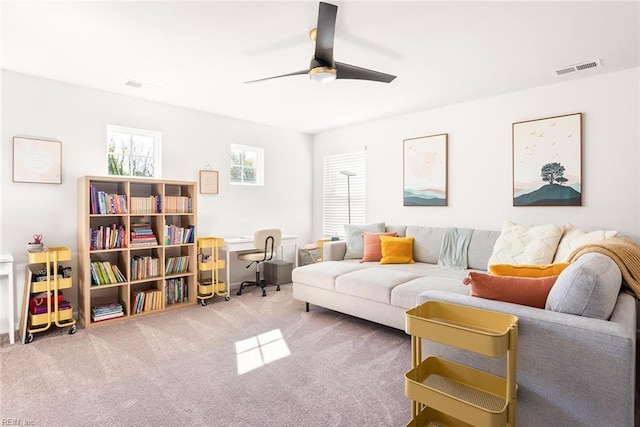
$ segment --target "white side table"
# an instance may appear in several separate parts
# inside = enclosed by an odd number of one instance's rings
[[[15,329],[14,312],[14,291],[13,268],[13,257],[9,254],[0,254],[0,277],[7,276],[8,280],[9,295],[8,302],[9,307],[8,311],[9,315],[9,336],[10,344],[14,344]]]

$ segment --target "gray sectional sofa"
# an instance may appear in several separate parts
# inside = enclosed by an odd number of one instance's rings
[[[386,231],[395,231],[397,236],[414,236],[414,264],[381,264],[377,262],[362,262],[358,259],[343,259],[348,248],[345,241],[327,242],[323,249],[323,262],[299,267],[292,271],[293,297],[308,304],[316,305],[402,330],[405,326],[405,313],[409,308],[430,300],[442,301],[512,314],[519,317],[519,336],[517,366],[518,402],[516,420],[518,426],[588,426],[629,427],[634,425],[636,338],[636,297],[622,291],[614,295],[615,304],[610,317],[606,320],[470,296],[469,288],[461,283],[469,271],[486,271],[501,231],[474,230],[468,243],[468,268],[464,270],[441,268],[437,264],[445,228],[410,226],[386,226]],[[503,376],[505,363],[504,359],[494,359],[423,340],[423,357],[439,356]]]

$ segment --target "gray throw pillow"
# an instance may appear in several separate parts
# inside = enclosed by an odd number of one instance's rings
[[[381,223],[376,223],[365,225],[344,224],[346,243],[346,253],[343,259],[362,259],[364,250],[363,232],[385,232],[385,222]]]
[[[592,252],[581,256],[562,271],[552,288],[548,296],[545,307],[548,310],[594,318],[608,320],[614,308],[622,283],[622,276],[618,265],[609,257],[603,254]]]

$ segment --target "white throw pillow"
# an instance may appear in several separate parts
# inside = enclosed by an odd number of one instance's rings
[[[618,231],[612,230],[598,230],[588,231],[577,227],[570,224],[566,224],[564,233],[559,243],[557,251],[554,258],[554,263],[565,262],[569,255],[576,249],[584,245],[589,244],[596,243],[609,238],[614,237],[618,234]]]
[[[503,225],[502,231],[494,246],[493,252],[488,264],[548,264],[552,263],[561,237],[565,227],[552,224],[534,226],[519,224],[509,221],[505,221]]]

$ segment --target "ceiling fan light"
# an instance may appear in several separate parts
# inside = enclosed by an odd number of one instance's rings
[[[327,83],[331,82],[336,79],[337,76],[336,69],[329,67],[323,66],[313,68],[309,72],[309,76],[311,80],[317,83]]]

